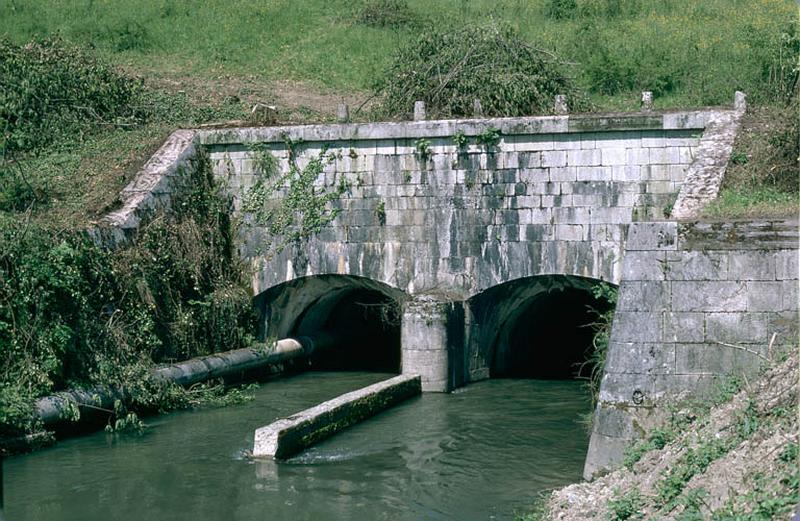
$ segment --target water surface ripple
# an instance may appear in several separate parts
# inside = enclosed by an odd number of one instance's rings
[[[451,394],[427,394],[404,403],[346,431],[285,462],[252,462],[241,454],[252,447],[253,429],[329,398],[387,377],[368,373],[307,373],[264,383],[253,402],[241,406],[171,414],[148,419],[151,427],[143,436],[96,434],[64,441],[53,448],[5,460],[6,518],[13,521],[200,520],[270,521],[335,520],[460,520],[513,519],[515,513],[527,511],[538,492],[580,479],[588,438],[576,417],[589,409],[588,398],[578,381],[494,380],[473,384]]]

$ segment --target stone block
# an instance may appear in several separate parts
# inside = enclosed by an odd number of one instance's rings
[[[702,313],[690,312],[668,312],[663,315],[663,341],[668,343],[703,342],[705,338],[705,315]]]
[[[654,164],[649,166],[646,170],[646,180],[651,181],[670,181],[669,165],[659,164]],[[652,186],[651,183],[648,183],[648,192],[653,191],[650,187]]]
[[[644,222],[642,223],[632,223],[629,229],[628,238],[626,244],[626,249],[631,251],[638,250],[677,250],[677,223],[673,222],[656,222],[650,223]]]
[[[538,135],[520,135],[512,136],[512,146],[514,150],[518,152],[539,151],[549,151],[554,149],[554,134],[540,134]]]
[[[549,180],[553,182],[566,182],[575,181],[577,178],[577,171],[576,167],[565,167],[555,167],[549,168]]]
[[[633,438],[636,434],[630,416],[626,414],[619,414],[617,410],[609,407],[598,407],[594,420],[597,426],[597,431],[603,435],[614,438],[629,439]]]
[[[747,307],[748,311],[780,311],[784,310],[783,294],[783,282],[775,281],[756,281],[754,282],[747,282]]]
[[[577,175],[576,180],[580,182],[603,181],[609,182],[613,179],[612,167],[602,166],[585,166],[583,167],[575,167],[577,170]]]
[[[800,255],[800,251],[795,249],[793,250],[783,250],[774,253],[776,268],[776,280],[793,280],[797,281],[800,276],[800,268],[798,264],[798,258]]]
[[[672,286],[672,311],[695,311],[726,312],[747,311],[747,291],[746,284],[742,282],[724,281],[673,281]]]
[[[531,168],[540,168],[542,165],[542,157],[541,152],[518,152],[518,163],[519,167],[524,169]]]
[[[672,163],[669,156],[668,148],[662,147],[658,147],[656,148],[649,148],[649,152],[650,164],[656,165],[659,164],[664,165]]]
[[[718,379],[720,375],[716,375],[708,373],[688,374],[656,375],[654,386],[654,399],[660,399],[663,397],[673,397],[678,394],[687,392],[696,398],[702,398],[708,396],[714,384]]]
[[[782,310],[791,311],[797,311],[799,307],[798,302],[798,280],[781,280],[782,288]]]
[[[641,141],[641,146],[646,148],[661,147],[665,146],[665,132],[660,130],[646,130],[648,131],[643,131]]]
[[[578,149],[576,150],[569,150],[567,153],[567,165],[574,166],[599,166],[601,163],[601,151],[598,149]]]
[[[636,148],[631,148],[627,149],[627,159],[626,164],[630,166],[637,165],[646,165],[650,164],[650,160],[649,151],[651,149],[638,147]]]
[[[627,131],[608,132],[601,134],[599,134],[597,139],[599,147],[606,148],[637,148],[641,147],[642,131],[634,130],[629,130]]]
[[[542,159],[542,167],[565,167],[567,163],[567,155],[566,151],[545,151],[541,153]]]
[[[776,259],[774,253],[770,251],[744,251],[744,252],[731,252],[729,277],[733,279],[742,280],[776,280]]]
[[[618,342],[608,353],[605,368],[607,372],[614,374],[672,374],[675,370],[675,345],[667,344],[623,343]]]
[[[784,312],[768,314],[768,335],[776,334],[776,342],[780,345],[789,345],[796,349],[798,344],[798,325],[799,327],[797,311]]]
[[[617,310],[622,311],[636,311],[656,313],[660,313],[668,308],[669,304],[669,292],[668,285],[659,281],[643,281],[635,282],[624,280],[620,283],[619,300],[617,306]]]
[[[736,344],[747,343],[767,343],[769,319],[767,313],[736,313],[719,312],[706,314],[706,342],[720,342]]]
[[[581,143],[578,134],[557,134],[553,136],[553,150],[572,150],[581,148]]]
[[[660,281],[665,279],[666,253],[659,251],[629,251],[625,253],[623,260],[623,279],[627,281],[635,281],[639,280],[654,281]]]
[[[655,376],[650,374],[612,373],[606,373],[603,378],[599,395],[599,401],[606,403],[633,405],[635,400],[639,401],[639,396],[643,400],[647,399],[652,395],[654,388]],[[614,344],[609,349],[615,349]]]
[[[631,222],[632,218],[632,213],[630,208],[618,207],[619,208],[609,207],[604,208],[594,208],[591,217],[591,224],[626,224]]]
[[[640,182],[643,178],[643,169],[639,166],[629,166],[617,166],[611,167],[612,177],[613,181],[632,182]]]
[[[627,165],[627,150],[624,148],[602,148],[602,166],[622,166]]]
[[[662,337],[662,326],[660,314],[645,312],[617,311],[614,315],[611,342],[631,342],[652,343],[659,342]]]
[[[550,179],[549,174],[550,176],[549,170],[545,168],[521,168],[518,175],[519,180],[527,183],[544,182],[548,181]]]
[[[555,227],[555,239],[558,241],[580,241],[584,240],[584,228],[582,225],[562,224],[557,224]]]
[[[717,375],[730,374],[735,366],[735,349],[723,346],[711,344],[675,344],[676,373],[685,375],[700,374],[712,374]]]
[[[728,276],[728,252],[686,250],[688,251],[667,252],[667,267],[670,280],[726,280]]]
[[[284,459],[356,423],[372,416],[400,402],[419,394],[422,388],[420,377],[416,375],[401,375],[337,397],[256,430],[255,430],[253,457]]]
[[[597,139],[600,133],[588,132],[578,134],[580,141],[580,148],[585,149],[592,149],[597,148]]]

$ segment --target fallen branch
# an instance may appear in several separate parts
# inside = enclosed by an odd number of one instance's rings
[[[717,341],[718,342],[714,342],[719,345],[736,349],[744,351],[754,355],[770,363],[772,359],[765,356],[757,351],[741,346]]]

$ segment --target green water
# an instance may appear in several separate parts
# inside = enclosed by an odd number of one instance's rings
[[[539,491],[579,480],[589,437],[575,419],[589,408],[588,398],[577,381],[493,380],[473,384],[452,394],[424,394],[348,430],[286,462],[252,462],[242,455],[251,447],[255,428],[334,396],[387,377],[368,373],[308,373],[263,384],[253,402],[233,407],[171,414],[148,419],[151,426],[142,436],[117,436],[100,433],[64,441],[53,448],[5,460],[5,512],[7,521],[91,520],[354,520],[460,520],[513,519],[515,513],[526,511]]]

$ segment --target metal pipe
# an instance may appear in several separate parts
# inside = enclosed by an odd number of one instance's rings
[[[166,382],[186,386],[218,378],[227,378],[250,371],[259,369],[311,354],[314,350],[330,345],[327,341],[320,341],[315,338],[302,337],[298,339],[288,338],[277,341],[273,346],[266,346],[262,349],[248,348],[229,351],[192,359],[178,363],[155,368],[152,372],[153,377]],[[104,385],[88,389],[75,389],[40,398],[35,405],[35,412],[46,428],[68,420],[71,410],[77,405],[91,408],[112,409],[115,401],[125,399],[124,392]],[[326,338],[326,335],[321,335],[319,339]]]

